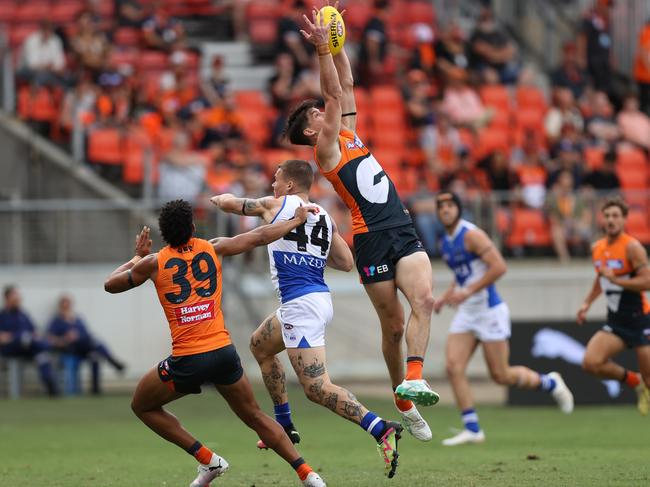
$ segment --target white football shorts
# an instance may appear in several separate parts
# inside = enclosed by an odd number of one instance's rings
[[[308,348],[325,346],[325,328],[333,318],[333,307],[330,292],[318,292],[304,295],[282,304],[275,314],[282,325],[282,335],[286,348]]]
[[[508,340],[511,334],[511,325],[509,309],[506,303],[501,303],[491,308],[477,309],[469,309],[461,307],[457,312],[452,321],[449,331],[450,334],[467,333],[471,333],[475,335],[477,339],[483,342],[498,341]]]

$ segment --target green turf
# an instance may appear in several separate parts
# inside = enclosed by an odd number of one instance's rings
[[[632,407],[583,407],[567,418],[555,409],[484,407],[478,409],[488,440],[484,445],[443,448],[438,442],[460,423],[453,408],[436,406],[427,409],[425,414],[434,432],[434,440],[426,445],[406,436],[401,445],[400,467],[396,477],[390,481],[382,476],[382,465],[371,439],[357,427],[302,399],[296,391],[292,391],[294,416],[303,438],[300,451],[311,465],[320,471],[330,487],[379,486],[409,487],[440,486],[650,486],[650,417],[640,417]],[[194,477],[196,463],[188,455],[154,435],[131,414],[127,396],[53,400],[28,399],[16,402],[0,401],[0,487],[168,486],[186,487]],[[205,393],[201,396],[182,399],[171,408],[198,438],[231,461],[231,471],[212,486],[274,487],[299,485],[290,469],[274,453],[256,451],[256,436],[239,423],[216,394]],[[395,416],[389,402],[369,399],[366,404],[382,415]]]

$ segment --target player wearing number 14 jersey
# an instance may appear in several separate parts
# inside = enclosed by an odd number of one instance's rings
[[[251,350],[259,363],[265,384],[273,401],[276,418],[296,444],[301,439],[293,423],[286,388],[286,376],[277,355],[285,349],[307,397],[366,430],[375,439],[388,476],[393,477],[397,467],[397,443],[403,428],[399,424],[383,420],[360,403],[353,394],[331,382],[326,369],[325,329],[334,316],[329,289],[324,279],[325,265],[348,272],[353,266],[352,254],[327,212],[317,205],[318,211],[309,217],[305,223],[275,242],[268,245],[271,275],[281,304],[277,312],[267,318],[254,333],[251,339]],[[257,199],[245,199],[226,194],[213,197],[211,201],[223,211],[244,215],[258,216],[267,222],[288,220],[299,206],[309,204],[309,191],[313,181],[313,173],[308,161],[288,160],[281,164],[275,174],[274,196]],[[263,439],[257,444],[261,448],[267,447]]]
[[[188,394],[201,393],[201,384],[212,383],[238,416],[295,469],[305,487],[325,487],[325,483],[303,460],[282,428],[260,410],[225,325],[221,308],[222,278],[219,256],[239,254],[279,239],[306,222],[308,211],[314,211],[313,207],[297,207],[292,218],[230,238],[219,238],[209,241],[194,237],[191,205],[181,199],[166,203],[160,214],[159,223],[161,234],[168,245],[156,253],[150,253],[151,243],[147,226],[136,238],[136,256],[112,272],[105,284],[106,292],[117,293],[127,291],[152,279],[169,325],[172,337],[172,355],[163,361],[140,380],[133,398],[132,409],[145,424],[160,436],[182,448],[199,460],[198,475],[189,487],[206,487],[229,468],[226,460],[204,446],[182,427],[177,418],[165,410],[163,406]]]

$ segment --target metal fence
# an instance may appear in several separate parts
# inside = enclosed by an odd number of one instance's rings
[[[129,203],[101,200],[54,199],[50,200],[17,200],[0,202],[0,227],[4,236],[0,241],[0,264],[54,264],[119,262],[127,259],[133,251],[134,237],[145,222],[153,228],[154,248],[160,248],[163,244],[157,232],[156,217],[160,206],[139,200]],[[521,222],[517,221],[519,210],[525,207],[514,192],[489,192],[465,196],[465,216],[487,231],[505,253],[523,257],[533,255],[553,255],[551,245],[540,245],[536,229],[531,229],[533,239],[514,249],[508,238]],[[230,235],[248,230],[258,223],[251,217],[240,217],[219,213],[209,203],[195,204],[195,221],[198,236],[206,238]],[[413,214],[424,244],[436,239],[434,233],[441,231],[433,212]],[[586,192],[580,196],[590,212],[593,238],[599,235],[599,209],[604,195]],[[624,197],[632,203],[633,213],[643,215],[643,221],[648,227],[647,203],[650,199],[650,191],[625,192]],[[266,269],[266,251],[260,249],[242,258],[247,270],[256,271]],[[420,199],[432,199],[434,194],[420,194]],[[546,216],[545,208],[540,208],[538,214]]]

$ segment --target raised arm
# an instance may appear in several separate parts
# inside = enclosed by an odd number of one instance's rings
[[[249,216],[256,216],[262,218],[265,222],[270,223],[281,208],[285,198],[275,198],[271,196],[256,199],[246,198],[239,198],[229,193],[219,195],[215,196],[210,199],[213,204],[226,213]]]
[[[264,246],[281,238],[299,226],[305,223],[308,213],[315,213],[317,208],[313,206],[301,206],[296,209],[294,218],[287,220],[261,226],[251,231],[232,237],[217,238],[210,241],[216,253],[223,256],[241,254],[260,246]]]
[[[465,245],[468,251],[478,255],[487,267],[485,274],[478,280],[470,284],[466,287],[457,289],[449,299],[450,304],[457,305],[461,303],[470,296],[480,291],[486,287],[492,284],[503,275],[504,275],[507,269],[505,262],[501,254],[487,235],[481,230],[470,230],[465,236]]]
[[[343,47],[337,55],[333,56],[334,63],[340,83],[342,94],[340,102],[342,114],[342,124],[350,130],[354,132],[356,128],[356,122],[357,118],[356,111],[356,105],[354,91],[354,81],[350,61]]]
[[[337,227],[333,223],[333,230],[332,243],[327,262],[328,266],[341,271],[348,272],[354,267],[354,259],[351,251],[349,247],[338,231]]]
[[[338,140],[341,124],[342,109],[341,108],[342,90],[337,71],[334,64],[333,58],[330,52],[328,42],[329,24],[326,25],[323,17],[317,22],[317,12],[314,8],[312,23],[307,17],[303,16],[306,23],[306,30],[301,31],[302,35],[312,44],[316,47],[319,59],[321,94],[325,103],[325,115],[324,122],[317,139],[317,157],[324,170],[330,170],[337,165],[341,155]]]
[[[106,280],[104,286],[105,291],[113,294],[127,291],[142,284],[154,274],[157,270],[157,254],[150,254],[152,242],[150,238],[150,229],[146,225],[141,232],[136,236],[135,255],[132,259],[115,269]]]

